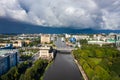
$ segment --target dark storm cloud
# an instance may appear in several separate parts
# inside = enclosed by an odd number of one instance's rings
[[[74,28],[81,28],[79,29],[85,28],[102,29],[120,29],[120,0],[0,0],[0,16],[4,17],[8,17],[14,19],[22,21],[27,22],[38,25],[51,26],[55,26],[59,27],[62,26],[67,27],[74,26]]]

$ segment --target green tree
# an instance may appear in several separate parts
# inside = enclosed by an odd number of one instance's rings
[[[24,76],[24,80],[35,80],[35,75],[36,77],[35,72],[36,71],[32,68],[28,68],[30,69],[26,69],[28,70],[26,71]]]
[[[18,79],[21,80],[26,80],[24,78],[24,74],[21,74],[20,78]]]
[[[29,67],[25,73],[24,78],[26,80],[39,80],[42,76],[46,67],[47,67],[48,63],[48,61],[47,60],[43,60],[39,59],[39,61],[38,59],[30,69]]]
[[[16,67],[11,68],[8,72],[9,73],[4,74],[6,75],[1,76],[1,79],[4,80],[18,80],[19,76],[19,74]]]
[[[81,42],[79,43],[83,45],[88,43],[89,42],[85,39],[82,39],[78,42]]]
[[[101,67],[100,66],[96,66],[95,69],[95,73],[98,77],[99,75],[99,79],[104,80],[110,80],[111,78],[107,71]]]

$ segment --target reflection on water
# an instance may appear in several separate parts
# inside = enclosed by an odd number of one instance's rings
[[[45,74],[44,80],[82,80],[82,78],[81,73],[80,73],[78,68],[74,61],[72,56],[70,55],[72,54],[62,54],[58,53],[54,62],[53,63],[48,69]]]

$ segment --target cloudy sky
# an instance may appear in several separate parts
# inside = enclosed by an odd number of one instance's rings
[[[0,0],[0,17],[13,18],[11,19],[25,22],[30,23],[37,25],[40,25],[54,27],[69,27],[83,29],[83,28],[102,29],[110,29],[114,30],[116,29],[120,29],[120,0]]]

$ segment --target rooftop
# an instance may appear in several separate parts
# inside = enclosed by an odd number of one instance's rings
[[[38,48],[41,50],[49,50],[51,48],[47,46],[43,47]]]
[[[18,49],[0,49],[0,59],[2,59],[2,58],[12,54],[18,51],[16,50]]]

